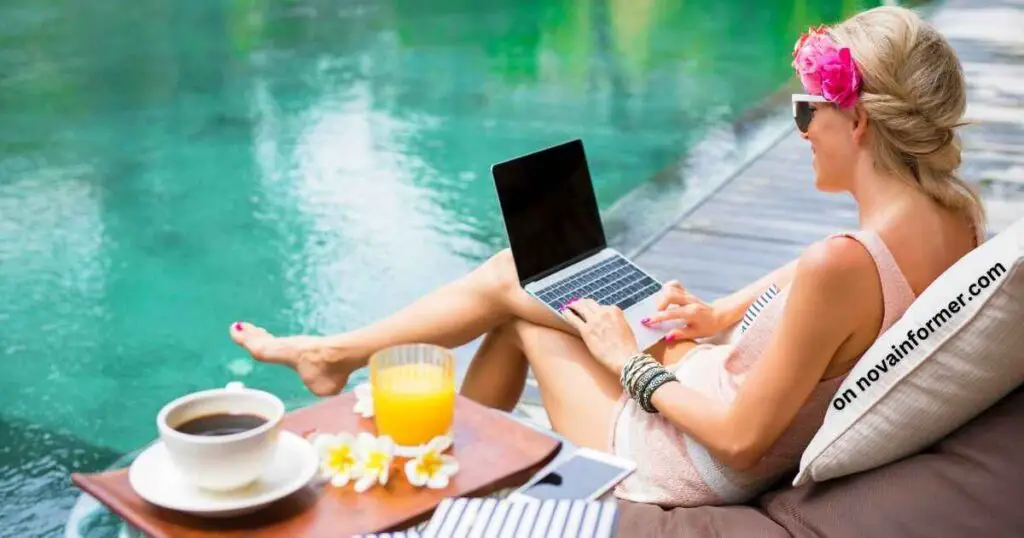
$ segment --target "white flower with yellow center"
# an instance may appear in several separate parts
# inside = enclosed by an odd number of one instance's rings
[[[358,461],[355,445],[355,438],[349,433],[345,432],[336,435],[319,433],[312,439],[312,443],[319,456],[321,477],[330,480],[331,484],[338,487],[342,487],[348,484],[351,479],[357,477]]]
[[[438,436],[430,441],[419,456],[408,461],[405,466],[405,474],[410,484],[417,487],[427,486],[432,489],[441,489],[447,487],[451,477],[458,472],[459,466],[454,456],[443,454],[453,443],[452,438],[447,436]]]
[[[375,483],[386,486],[394,453],[394,443],[389,436],[376,437],[366,432],[361,432],[356,440],[356,448],[359,462],[357,466],[358,479],[355,484],[354,489],[358,494],[367,490]]]
[[[374,416],[374,405],[372,391],[370,383],[363,383],[354,388],[356,398],[356,402],[352,410],[364,418],[370,418]]]

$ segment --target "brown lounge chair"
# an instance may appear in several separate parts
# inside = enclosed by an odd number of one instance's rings
[[[1024,536],[1024,387],[1019,387],[980,415],[923,452],[878,468],[829,481],[791,488],[793,475],[783,478],[777,487],[744,506],[681,508],[670,509],[622,501],[618,535],[624,538],[661,537],[703,538],[708,537],[822,537],[979,538]]]

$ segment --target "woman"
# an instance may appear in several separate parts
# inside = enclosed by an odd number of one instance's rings
[[[463,394],[489,406],[511,410],[522,393],[528,366],[533,368],[553,428],[575,443],[636,459],[639,469],[615,489],[618,497],[673,506],[744,502],[794,466],[822,420],[830,398],[862,353],[902,314],[917,294],[982,240],[983,213],[979,198],[953,174],[961,159],[956,133],[965,109],[965,85],[959,62],[946,41],[911,11],[885,6],[864,12],[832,28],[814,28],[797,43],[793,62],[808,95],[793,96],[796,120],[814,155],[815,187],[826,192],[849,192],[858,204],[860,230],[831,236],[809,246],[799,258],[732,295],[707,304],[673,281],[664,286],[652,325],[676,318],[687,323],[643,355],[619,310],[581,298],[557,316],[521,290],[509,251],[499,253],[466,276],[431,293],[388,318],[361,329],[335,336],[278,338],[248,323],[234,323],[230,335],[257,359],[291,365],[315,394],[335,394],[373,351],[403,342],[430,342],[453,348],[487,334],[460,388]],[[766,305],[731,344],[696,343],[694,339],[719,335],[737,324],[759,296]]]

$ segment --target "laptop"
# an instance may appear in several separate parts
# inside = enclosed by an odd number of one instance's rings
[[[559,310],[573,298],[591,298],[601,304],[618,306],[622,309],[641,349],[646,349],[662,338],[672,326],[647,328],[639,321],[657,311],[656,296],[663,284],[627,258],[607,245],[582,140],[576,139],[492,165],[492,172],[508,239],[521,285],[527,292],[561,316]]]

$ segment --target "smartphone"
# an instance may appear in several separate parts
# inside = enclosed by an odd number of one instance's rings
[[[593,501],[598,499],[636,469],[636,462],[587,448],[579,448],[568,458],[534,477],[507,498],[511,501],[539,501],[551,499],[572,499]]]

